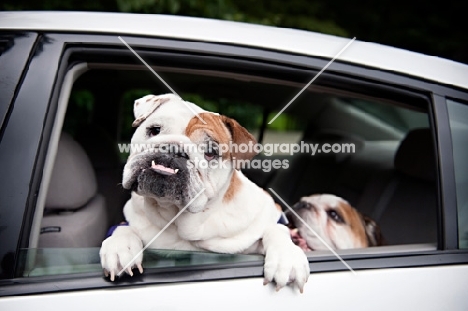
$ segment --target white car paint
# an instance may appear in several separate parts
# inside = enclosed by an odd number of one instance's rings
[[[53,294],[0,298],[0,310],[70,311],[99,310],[125,311],[134,310],[140,311],[149,310],[167,311],[180,310],[236,310],[363,310],[416,310],[435,311],[446,310],[455,311],[468,310],[468,300],[465,292],[468,287],[468,266],[463,266],[396,269],[382,269],[359,271],[354,276],[350,271],[343,272],[311,274],[303,295],[289,286],[275,293],[274,285],[262,286],[262,278],[255,278],[219,281],[154,285],[150,286],[135,286],[127,289],[78,291]]]
[[[75,12],[42,12],[0,12],[0,29],[63,32],[109,33],[119,35],[137,35],[190,40],[197,41],[226,43],[245,46],[249,46],[332,59],[351,39],[298,30],[265,26],[243,23],[200,18],[159,15],[119,13]],[[340,56],[338,60],[400,73],[445,84],[468,88],[468,66],[463,64],[440,58],[421,54],[373,43],[355,40]]]

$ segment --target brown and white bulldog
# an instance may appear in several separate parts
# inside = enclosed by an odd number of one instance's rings
[[[297,216],[290,212],[286,213],[291,225],[291,236],[294,242],[305,251],[318,250],[329,250],[324,244],[315,234],[319,235],[332,249],[340,249],[363,248],[373,246],[378,246],[383,244],[383,239],[380,229],[374,221],[368,217],[362,215],[345,200],[334,195],[325,194],[302,197],[302,199],[292,207],[298,215],[306,224],[297,218]]]
[[[256,154],[226,151],[220,154],[221,144],[241,144],[256,143],[251,134],[234,120],[224,116],[209,112],[172,94],[156,96],[149,95],[135,101],[134,110],[136,130],[131,141],[133,149],[123,171],[123,187],[132,190],[131,198],[124,207],[124,214],[129,225],[117,227],[113,234],[102,243],[100,255],[105,274],[114,280],[116,274],[136,257],[126,272],[132,276],[131,268],[136,267],[142,272],[142,255],[137,255],[147,244],[154,249],[202,250],[223,253],[256,253],[265,255],[264,273],[265,283],[275,281],[278,289],[289,283],[295,283],[302,291],[310,273],[308,261],[303,251],[291,241],[288,228],[277,223],[281,213],[276,207],[271,196],[248,179],[234,167],[234,159],[250,159]],[[187,206],[185,210],[171,223],[175,216]]]

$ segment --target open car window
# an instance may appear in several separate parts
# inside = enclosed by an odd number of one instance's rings
[[[339,80],[339,75],[329,75],[324,81],[312,86],[270,125],[268,123],[302,87],[305,74],[302,70],[297,77],[290,67],[255,70],[231,66],[226,69],[222,61],[194,69],[189,57],[182,61],[176,55],[167,66],[157,63],[154,68],[183,98],[211,111],[227,115],[246,127],[264,147],[248,166],[241,168],[244,174],[263,189],[273,189],[291,206],[304,196],[323,193],[332,193],[345,199],[360,212],[373,218],[381,228],[386,246],[342,251],[344,255],[361,254],[365,256],[435,250],[437,241],[437,204],[436,157],[429,112],[429,101],[420,95],[401,97],[390,94],[378,97],[366,90],[353,92],[346,84],[328,81]],[[122,170],[129,152],[128,144],[133,133],[133,100],[148,94],[161,94],[170,92],[138,61],[124,57],[108,58],[107,53],[97,53],[75,57],[62,86],[40,196],[31,233],[29,248],[22,250],[20,276],[30,277],[44,275],[88,273],[100,273],[99,248],[111,227],[125,221],[122,209],[130,194],[121,187]],[[209,267],[216,264],[226,266],[262,262],[262,256],[203,253],[161,250],[146,250],[144,265],[152,269],[166,269],[170,267]],[[321,261],[331,253],[307,252],[311,261]],[[292,146],[301,145],[309,148],[297,151]],[[281,77],[281,69],[288,73]]]

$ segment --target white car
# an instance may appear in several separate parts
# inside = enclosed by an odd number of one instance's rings
[[[0,12],[0,280],[0,310],[85,310],[89,309],[128,310],[301,310],[468,310],[468,164],[468,65],[367,42],[296,30],[206,19],[156,15],[65,12]],[[132,106],[134,99],[150,94],[173,92],[205,108],[234,118],[251,131],[262,144],[318,143],[321,148],[315,155],[279,149],[256,156],[265,164],[277,159],[289,165],[276,170],[264,165],[243,169],[245,174],[262,188],[272,189],[291,206],[304,195],[330,193],[343,197],[363,213],[376,219],[387,242],[385,246],[337,251],[341,259],[327,251],[308,251],[311,273],[302,295],[292,286],[276,292],[273,285],[263,286],[263,257],[259,255],[235,255],[167,250],[146,250],[143,275],[125,276],[112,283],[104,277],[99,260],[99,248],[109,228],[123,221],[122,208],[129,195],[119,184],[128,151],[124,147],[132,135]]]

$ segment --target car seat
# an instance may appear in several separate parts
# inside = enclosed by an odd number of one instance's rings
[[[385,176],[381,174],[372,178],[362,195],[362,201],[357,204],[357,208],[374,219],[379,224],[388,244],[437,243],[437,195],[435,150],[431,133],[429,128],[422,128],[410,131],[401,143],[396,153],[394,161],[394,170]]]
[[[60,138],[45,205],[38,245],[39,248],[46,248],[99,247],[104,238],[109,225],[105,200],[98,192],[96,178],[89,159],[80,145],[69,135],[63,132]]]

